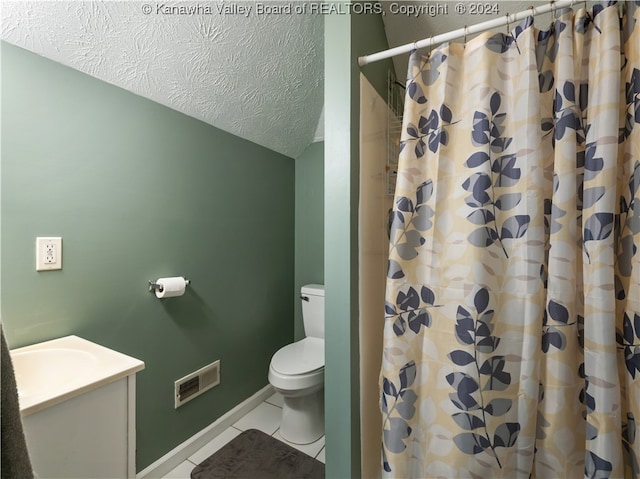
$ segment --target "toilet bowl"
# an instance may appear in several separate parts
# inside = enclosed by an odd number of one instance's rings
[[[316,338],[304,338],[303,340],[288,345],[279,350],[273,357],[269,369],[269,383],[284,397],[284,403],[280,431],[283,438],[292,443],[303,444],[314,442],[324,434],[324,340]]]
[[[285,440],[297,444],[306,444],[314,442],[324,435],[324,287],[320,285],[307,285],[302,288],[303,316],[306,338],[280,348],[273,356],[269,368],[268,378],[271,385],[283,396],[284,402],[280,430],[281,435]]]

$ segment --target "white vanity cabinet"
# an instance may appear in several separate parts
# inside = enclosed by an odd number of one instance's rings
[[[143,362],[79,338],[72,336],[11,351],[21,405],[21,411],[27,446],[35,474],[40,479],[100,479],[135,478],[135,373],[145,367]],[[47,392],[39,391],[34,386],[33,375],[48,373]],[[75,356],[70,351],[80,348],[89,355],[82,361],[69,361],[64,355]],[[60,376],[57,381],[51,381],[51,374]],[[39,361],[47,363],[38,366]]]

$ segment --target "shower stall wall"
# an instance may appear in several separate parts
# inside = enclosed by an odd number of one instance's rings
[[[378,402],[384,314],[384,295],[388,253],[388,237],[386,233],[388,212],[392,205],[393,196],[388,194],[387,183],[387,120],[390,112],[386,102],[377,92],[365,77],[361,74],[360,121],[360,187],[359,222],[359,270],[360,349],[362,478],[380,478],[380,457],[381,417]]]

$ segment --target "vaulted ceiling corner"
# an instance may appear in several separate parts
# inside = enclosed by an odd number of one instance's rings
[[[323,18],[318,15],[224,15],[214,9],[211,15],[166,15],[153,10],[148,15],[143,11],[144,2],[131,1],[3,1],[1,39],[177,110],[231,133],[293,158],[298,157],[314,139],[323,104]]]

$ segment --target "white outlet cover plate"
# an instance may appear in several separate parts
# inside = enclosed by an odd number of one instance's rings
[[[36,271],[43,271],[58,270],[62,269],[62,237],[36,237]],[[46,250],[48,245],[53,245],[55,262],[46,262]]]

